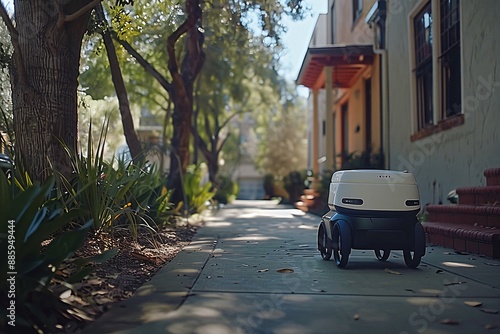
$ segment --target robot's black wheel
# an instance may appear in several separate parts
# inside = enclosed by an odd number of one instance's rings
[[[413,243],[413,247],[408,247],[403,250],[403,254],[404,260],[406,264],[409,268],[417,268],[421,261],[422,256],[425,255],[425,248],[426,246],[424,229],[420,223],[415,224],[414,232],[411,239],[410,238],[410,243]]]
[[[418,267],[421,261],[421,256],[416,254],[415,252],[408,250],[410,249],[405,249],[404,251],[403,249],[403,254],[404,260],[406,264],[409,268],[413,268],[413,269]]]
[[[343,268],[347,265],[351,249],[352,241],[350,227],[346,224],[342,224],[340,221],[335,223],[332,230],[333,248],[333,253],[336,264],[339,268]]]
[[[323,260],[329,260],[331,257],[332,253],[332,249],[330,243],[328,239],[326,228],[323,222],[321,222],[318,228],[318,234],[317,239],[318,245],[318,249],[320,252],[321,256]]]
[[[382,250],[378,249],[376,249],[374,250],[376,258],[380,261],[385,261],[389,258],[391,250],[387,249]]]

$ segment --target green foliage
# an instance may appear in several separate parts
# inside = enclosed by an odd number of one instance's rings
[[[332,170],[324,170],[320,176],[315,190],[319,193],[320,197],[326,201],[329,193],[329,190],[331,179],[333,172]]]
[[[305,172],[302,173],[298,171],[291,171],[283,180],[283,185],[285,189],[288,194],[288,200],[292,203],[298,200],[302,194],[305,187],[305,182],[306,176]]]
[[[307,160],[307,146],[305,140],[307,137],[307,125],[304,110],[301,106],[301,99],[295,94],[287,90],[283,95],[288,99],[284,104],[280,101],[274,101],[269,105],[266,113],[258,114],[256,130],[257,134],[260,139],[257,155],[255,160],[259,169],[264,173],[274,175],[277,179],[281,179],[293,171],[305,169]]]
[[[165,183],[165,179],[156,168],[148,168],[145,161],[142,165],[136,165],[131,162],[126,163],[122,160],[118,160],[116,169],[112,163],[104,161],[104,151],[108,125],[106,122],[102,127],[97,147],[93,146],[92,126],[89,126],[89,136],[86,149],[87,157],[83,153],[73,154],[68,150],[74,171],[73,177],[69,180],[55,171],[58,176],[58,183],[65,206],[72,208],[79,208],[85,210],[86,214],[81,218],[93,221],[93,230],[95,234],[112,232],[118,228],[127,228],[136,238],[141,227],[154,234],[156,225],[150,214],[150,207],[156,205],[155,209],[166,214],[168,207],[167,194],[160,195],[162,191],[161,187]]]
[[[237,183],[232,180],[229,176],[223,175],[218,175],[218,182],[219,186],[213,198],[216,201],[221,204],[227,204],[235,200],[239,192],[239,187]]]
[[[210,181],[202,182],[204,175],[206,172],[206,168],[203,168],[203,164],[199,166],[192,165],[187,168],[187,172],[184,178],[184,190],[189,212],[191,214],[196,213],[200,213],[206,208],[207,202],[211,200],[216,192],[212,190],[212,185]]]
[[[274,197],[275,193],[274,184],[274,179],[273,175],[269,174],[266,174],[264,177],[264,181],[263,179],[264,185],[265,197],[269,199],[273,197]]]
[[[24,189],[20,189],[6,179],[4,175],[0,172],[0,204],[2,208],[0,215],[1,226],[0,241],[1,249],[7,256],[8,261],[2,261],[0,268],[3,273],[16,272],[10,276],[11,281],[3,280],[0,286],[1,320],[1,327],[7,326],[5,322],[10,320],[7,316],[7,308],[15,299],[15,323],[17,329],[22,328],[22,332],[34,332],[39,331],[51,333],[56,331],[56,326],[63,317],[71,319],[77,317],[79,311],[65,303],[49,289],[49,284],[56,276],[59,268],[65,260],[71,257],[84,241],[88,231],[92,224],[90,221],[76,228],[68,229],[69,225],[78,217],[84,214],[81,209],[73,209],[67,212],[55,207],[51,195],[54,184],[54,177],[49,178],[44,184],[30,185]],[[84,259],[80,259],[81,264],[79,268],[70,279],[80,278],[89,272]],[[11,293],[15,293],[14,299]]]
[[[346,153],[342,154],[343,160],[341,169],[379,169],[383,168],[383,157],[382,153],[376,153],[369,151],[357,152]]]

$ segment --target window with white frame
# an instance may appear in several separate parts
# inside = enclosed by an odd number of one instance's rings
[[[460,23],[459,0],[429,0],[420,7],[412,17],[413,33],[413,61],[415,105],[416,112],[417,132],[434,126],[440,121],[461,114],[461,100]],[[440,108],[440,112],[436,112],[435,107]],[[435,85],[439,88],[436,92]],[[434,66],[439,67],[435,71]]]

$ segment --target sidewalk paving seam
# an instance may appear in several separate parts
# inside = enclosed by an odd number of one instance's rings
[[[218,235],[212,243],[212,249],[210,253],[207,256],[203,264],[198,271],[198,273],[191,286],[185,295],[175,309],[178,310],[185,303],[188,298],[188,297],[193,295],[193,290],[201,275],[205,267],[213,255],[218,243],[220,239],[220,235]]]

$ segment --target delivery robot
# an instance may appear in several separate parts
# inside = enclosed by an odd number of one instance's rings
[[[381,261],[387,261],[392,250],[402,250],[405,263],[409,268],[416,268],[425,254],[425,235],[423,227],[417,218],[421,207],[416,180],[412,173],[386,170],[346,170],[336,172],[332,175],[329,189],[328,204],[330,211],[323,216],[319,225],[317,239],[319,252],[324,260],[328,260],[333,256],[337,266],[343,269],[347,264],[352,249],[374,250],[377,259]]]

